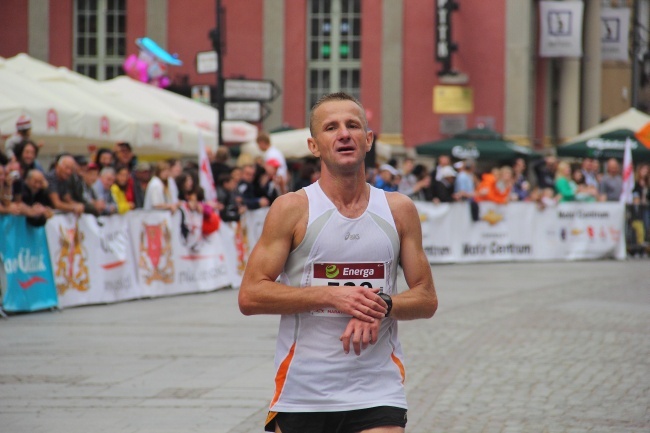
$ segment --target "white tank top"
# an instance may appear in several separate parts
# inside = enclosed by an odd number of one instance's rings
[[[382,319],[378,341],[375,345],[370,345],[357,356],[352,349],[346,354],[339,339],[351,318],[331,309],[281,316],[275,357],[276,375],[276,389],[269,409],[278,412],[344,411],[387,405],[407,409],[404,387],[405,372],[402,353],[397,334],[397,321],[391,318]],[[309,220],[304,240],[289,256],[279,281],[296,287],[338,285],[363,285],[381,289],[391,295],[396,293],[395,281],[400,249],[397,230],[384,191],[370,186],[370,197],[367,209],[360,217],[352,219],[341,215],[316,182],[305,188],[309,203]]]

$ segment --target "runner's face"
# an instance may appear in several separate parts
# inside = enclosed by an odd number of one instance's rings
[[[365,155],[370,149],[372,142],[372,132],[366,130],[365,118],[360,107],[352,101],[342,100],[344,101],[332,101],[324,103],[316,110],[315,119],[314,137],[309,138],[308,142],[311,151],[316,157],[320,157],[327,166],[358,166],[364,159]]]

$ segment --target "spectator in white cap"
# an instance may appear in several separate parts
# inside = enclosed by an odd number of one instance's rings
[[[17,147],[23,142],[30,139],[32,125],[30,116],[26,115],[21,115],[16,122],[16,132],[7,139],[5,143],[5,155],[11,160],[16,158]]]
[[[446,203],[455,201],[454,198],[454,182],[457,173],[452,166],[448,165],[437,168],[437,172],[441,179],[433,181],[433,203]]]
[[[382,164],[379,168],[379,172],[375,181],[375,187],[381,189],[385,191],[397,191],[397,183],[395,182],[396,178],[399,174],[398,170],[390,164]]]

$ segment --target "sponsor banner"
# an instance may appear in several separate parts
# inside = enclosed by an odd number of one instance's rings
[[[630,18],[630,8],[603,8],[601,11],[601,60],[625,61],[629,63],[630,57],[628,47]]]
[[[623,260],[626,256],[624,235],[625,213],[625,208],[623,204],[611,203],[591,203],[587,205],[583,205],[576,203],[562,203],[555,207],[545,209],[537,219],[537,236],[536,243],[539,247],[536,258],[541,260],[548,259],[566,259],[570,260],[595,259],[609,257]]]
[[[202,212],[195,212],[187,208],[186,204],[181,204],[181,212],[176,212],[171,219],[172,227],[172,257],[175,264],[175,272],[174,284],[167,288],[167,294],[189,293],[212,290],[230,285],[230,272],[226,258],[226,251],[224,247],[223,238],[220,234],[222,228],[212,233],[207,237],[202,234],[202,229],[203,216]]]
[[[219,241],[224,251],[225,259],[228,272],[228,278],[232,287],[235,288],[240,288],[245,262],[239,262],[240,252],[240,247],[243,251],[242,223],[238,222],[222,222],[220,228],[217,232]]]
[[[472,220],[468,203],[436,204],[418,202],[416,206],[420,215],[423,231],[423,248],[430,263],[485,262],[549,260],[575,260],[611,257],[622,260],[626,256],[623,232],[625,212],[623,206],[616,203],[562,203],[557,206],[539,209],[535,203],[512,203],[508,205],[499,205],[484,202],[479,204],[479,216],[477,221]]]
[[[540,57],[582,57],[582,32],[583,12],[584,6],[582,1],[540,1]]]
[[[2,215],[0,219],[0,231],[3,237],[0,247],[0,260],[1,268],[0,273],[4,273],[3,283],[4,293],[2,308],[7,312],[27,312],[56,307],[58,303],[44,227],[34,227],[28,224],[23,216]]]
[[[133,255],[125,216],[120,215],[96,217],[85,214],[78,218],[68,214],[57,214],[46,223],[46,230],[57,291],[59,295],[59,306],[63,308],[79,305],[116,302],[141,297],[136,282]]]
[[[128,213],[128,225],[133,252],[135,256],[134,264],[137,263],[136,274],[142,297],[152,297],[166,295],[174,292],[173,287],[175,280],[175,271],[176,263],[173,252],[172,231],[180,232],[180,214],[176,211],[176,218],[174,222],[171,214],[166,211],[148,211],[136,210]]]
[[[469,226],[470,216],[470,210],[469,203],[461,203],[451,204],[447,203],[435,204],[418,201],[414,201],[417,208],[422,226],[423,248],[428,258],[431,263],[452,263],[460,260],[460,244],[456,235],[456,231],[459,224],[463,227]]]
[[[85,215],[85,223],[81,225],[82,230],[88,230],[84,237],[88,241],[89,251],[93,251],[90,257],[97,256],[97,267],[91,260],[90,291],[103,293],[103,302],[113,302],[139,298],[141,294],[136,278],[136,268],[126,216],[122,215],[114,215],[106,217],[95,218]]]
[[[247,240],[249,245],[249,252],[257,242],[261,236],[265,219],[270,208],[266,208],[262,208],[246,212],[243,216],[243,222],[245,226]]]
[[[99,247],[97,243],[94,250],[88,247],[93,244],[93,239],[86,239],[92,231],[88,226],[89,222],[96,224],[94,217],[87,215],[77,217],[72,214],[58,214],[49,219],[45,227],[50,254],[55,283],[59,298],[59,307],[64,307],[105,302],[103,294],[99,291],[90,291],[90,269],[96,270],[99,265],[96,252]]]
[[[479,219],[475,222],[470,222],[468,227],[460,232],[456,231],[457,236],[462,239],[460,249],[460,261],[467,262],[500,261],[525,261],[534,259],[533,232],[531,224],[534,220],[535,206],[528,203],[512,203],[508,205],[500,205],[488,202],[481,202],[479,206]]]

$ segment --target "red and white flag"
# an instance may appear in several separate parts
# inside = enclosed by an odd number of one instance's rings
[[[199,172],[199,185],[203,188],[206,201],[216,201],[217,197],[215,183],[212,174],[209,158],[208,158],[201,132],[199,132],[199,152],[198,156]]]
[[[623,162],[622,185],[623,185],[620,198],[621,203],[631,204],[632,203],[634,184],[634,176],[632,156],[632,141],[629,137],[626,139]]]

